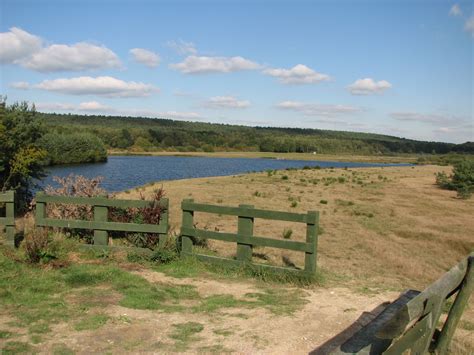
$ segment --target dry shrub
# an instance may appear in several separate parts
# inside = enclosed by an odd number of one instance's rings
[[[108,220],[113,222],[146,224],[159,224],[165,208],[161,206],[161,200],[164,196],[164,191],[161,187],[160,189],[155,190],[148,206],[141,208],[121,208],[109,207]],[[50,195],[80,197],[95,197],[97,196],[110,197],[100,185],[103,179],[100,177],[89,179],[83,176],[71,174],[65,178],[55,177],[52,179],[61,186],[54,188],[48,185],[45,189],[46,194]],[[48,204],[46,213],[51,218],[59,219],[82,220],[93,220],[93,206],[87,205],[65,204]],[[110,237],[118,237],[125,238],[135,246],[153,249],[157,244],[160,235],[152,233],[139,233],[109,232]],[[63,229],[61,230],[91,242],[93,232],[88,230],[74,229]],[[140,194],[141,200],[145,200],[144,195]]]
[[[38,263],[47,255],[47,251],[50,240],[47,230],[40,228],[36,228],[28,231],[25,235],[23,244],[27,261],[34,263]]]
[[[152,197],[148,206],[141,208],[109,208],[109,212],[108,217],[110,221],[125,223],[150,224],[159,224],[162,216],[166,209],[161,205],[161,201],[165,194],[163,189],[161,188],[154,191]],[[151,233],[130,233],[112,232],[110,236],[119,237],[126,237],[129,242],[138,247],[154,249],[159,241],[159,234]],[[140,192],[140,199],[145,201],[145,197]]]
[[[87,197],[106,196],[106,192],[100,185],[103,179],[102,177],[98,177],[90,179],[80,175],[71,174],[64,178],[56,176],[52,179],[60,185],[57,189],[49,185],[45,189],[45,193],[49,195],[80,197]],[[91,220],[93,217],[93,206],[87,205],[65,204],[48,204],[47,213],[51,218],[64,219]]]

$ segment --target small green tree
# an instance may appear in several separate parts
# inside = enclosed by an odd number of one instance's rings
[[[451,176],[447,176],[445,172],[440,172],[436,174],[436,183],[443,188],[451,190],[456,190],[458,194],[458,197],[465,199],[470,197],[474,191],[474,160],[466,160],[461,161],[454,164],[453,174]]]
[[[36,116],[36,111],[34,105],[30,107],[27,102],[17,103],[7,106],[5,97],[0,97],[0,191],[15,190],[18,201],[17,205],[20,209],[24,209],[33,196],[31,190],[35,183],[35,179],[39,179],[45,176],[44,174],[42,162],[46,155],[45,151],[39,147],[37,143],[44,133],[45,129],[41,122]]]

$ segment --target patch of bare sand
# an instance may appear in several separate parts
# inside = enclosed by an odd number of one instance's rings
[[[222,309],[216,313],[165,313],[158,311],[130,309],[115,305],[107,307],[106,312],[111,318],[107,325],[94,331],[74,331],[70,325],[61,324],[54,327],[53,336],[43,343],[40,352],[48,353],[59,343],[63,343],[79,354],[103,352],[122,353],[138,353],[143,352],[164,353],[175,352],[180,344],[170,337],[174,329],[173,325],[190,322],[201,323],[204,327],[203,331],[195,335],[196,339],[188,343],[185,351],[190,352],[229,351],[235,353],[257,353],[274,354],[289,353],[300,354],[307,353],[348,327],[364,312],[370,312],[388,300],[396,298],[399,294],[392,292],[369,296],[355,293],[349,289],[342,288],[304,290],[308,303],[299,311],[290,316],[278,316],[262,308],[255,309],[241,308]],[[244,283],[240,286],[224,283],[219,285],[193,280],[180,280],[190,282],[198,287],[208,285],[220,294],[222,287],[228,286],[225,291],[241,293],[254,290],[254,285]],[[168,281],[160,275],[147,274],[147,279],[161,282]]]

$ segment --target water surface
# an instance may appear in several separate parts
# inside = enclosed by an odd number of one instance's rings
[[[161,156],[111,156],[106,163],[85,164],[49,167],[48,172],[48,177],[44,179],[43,186],[50,184],[54,186],[52,176],[64,177],[72,173],[85,176],[89,178],[100,176],[104,178],[102,185],[109,192],[121,191],[149,183],[164,180],[173,180],[202,177],[225,176],[272,169],[300,168],[308,166],[332,167],[336,168],[396,166],[407,166],[411,164],[391,164],[347,162],[267,159],[232,158],[192,157]]]

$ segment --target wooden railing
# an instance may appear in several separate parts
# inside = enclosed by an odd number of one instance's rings
[[[14,245],[15,231],[14,208],[14,204],[15,196],[14,191],[7,191],[3,193],[0,193],[0,203],[5,204],[5,217],[0,217],[0,225],[5,226],[6,235],[7,239],[7,243],[10,245]]]
[[[181,231],[182,245],[182,256],[193,255],[202,261],[233,265],[242,265],[247,264],[258,268],[269,269],[273,271],[287,271],[310,275],[314,275],[316,271],[317,247],[317,236],[319,217],[318,212],[313,211],[303,214],[257,209],[250,205],[242,205],[235,207],[219,206],[195,203],[191,200],[183,200],[182,205],[183,214]],[[255,218],[305,223],[307,225],[305,242],[269,238],[254,235],[253,230]],[[252,250],[254,246],[270,247],[305,252],[305,265],[303,270],[286,267],[281,267],[264,264],[257,264],[252,262]],[[194,223],[194,212],[203,212],[224,215],[238,216],[238,228],[237,233],[228,233],[216,232],[195,228]],[[232,259],[206,255],[196,253],[193,247],[193,238],[212,239],[236,243],[237,252],[236,259]]]
[[[107,246],[109,237],[108,233],[113,231],[133,233],[152,233],[160,235],[160,242],[164,239],[161,235],[166,236],[168,232],[169,224],[168,212],[169,204],[168,199],[163,199],[159,202],[164,209],[159,224],[148,224],[126,223],[108,221],[108,207],[127,208],[144,208],[150,206],[151,201],[139,200],[122,200],[110,199],[103,197],[81,197],[59,196],[46,195],[42,193],[36,193],[36,226],[47,227],[93,230],[94,232],[93,244],[96,246]],[[48,218],[46,214],[48,203],[57,204],[67,204],[86,205],[93,206],[93,220],[76,220]]]
[[[457,325],[474,289],[474,253],[467,257],[422,292],[411,290],[407,291],[398,299],[391,304],[373,320],[355,334],[348,340],[338,347],[332,354],[401,354],[407,351],[411,354],[424,354],[430,352],[438,354],[448,354],[450,343]],[[448,304],[450,297],[454,299],[447,316],[439,330],[438,323],[443,310]]]

